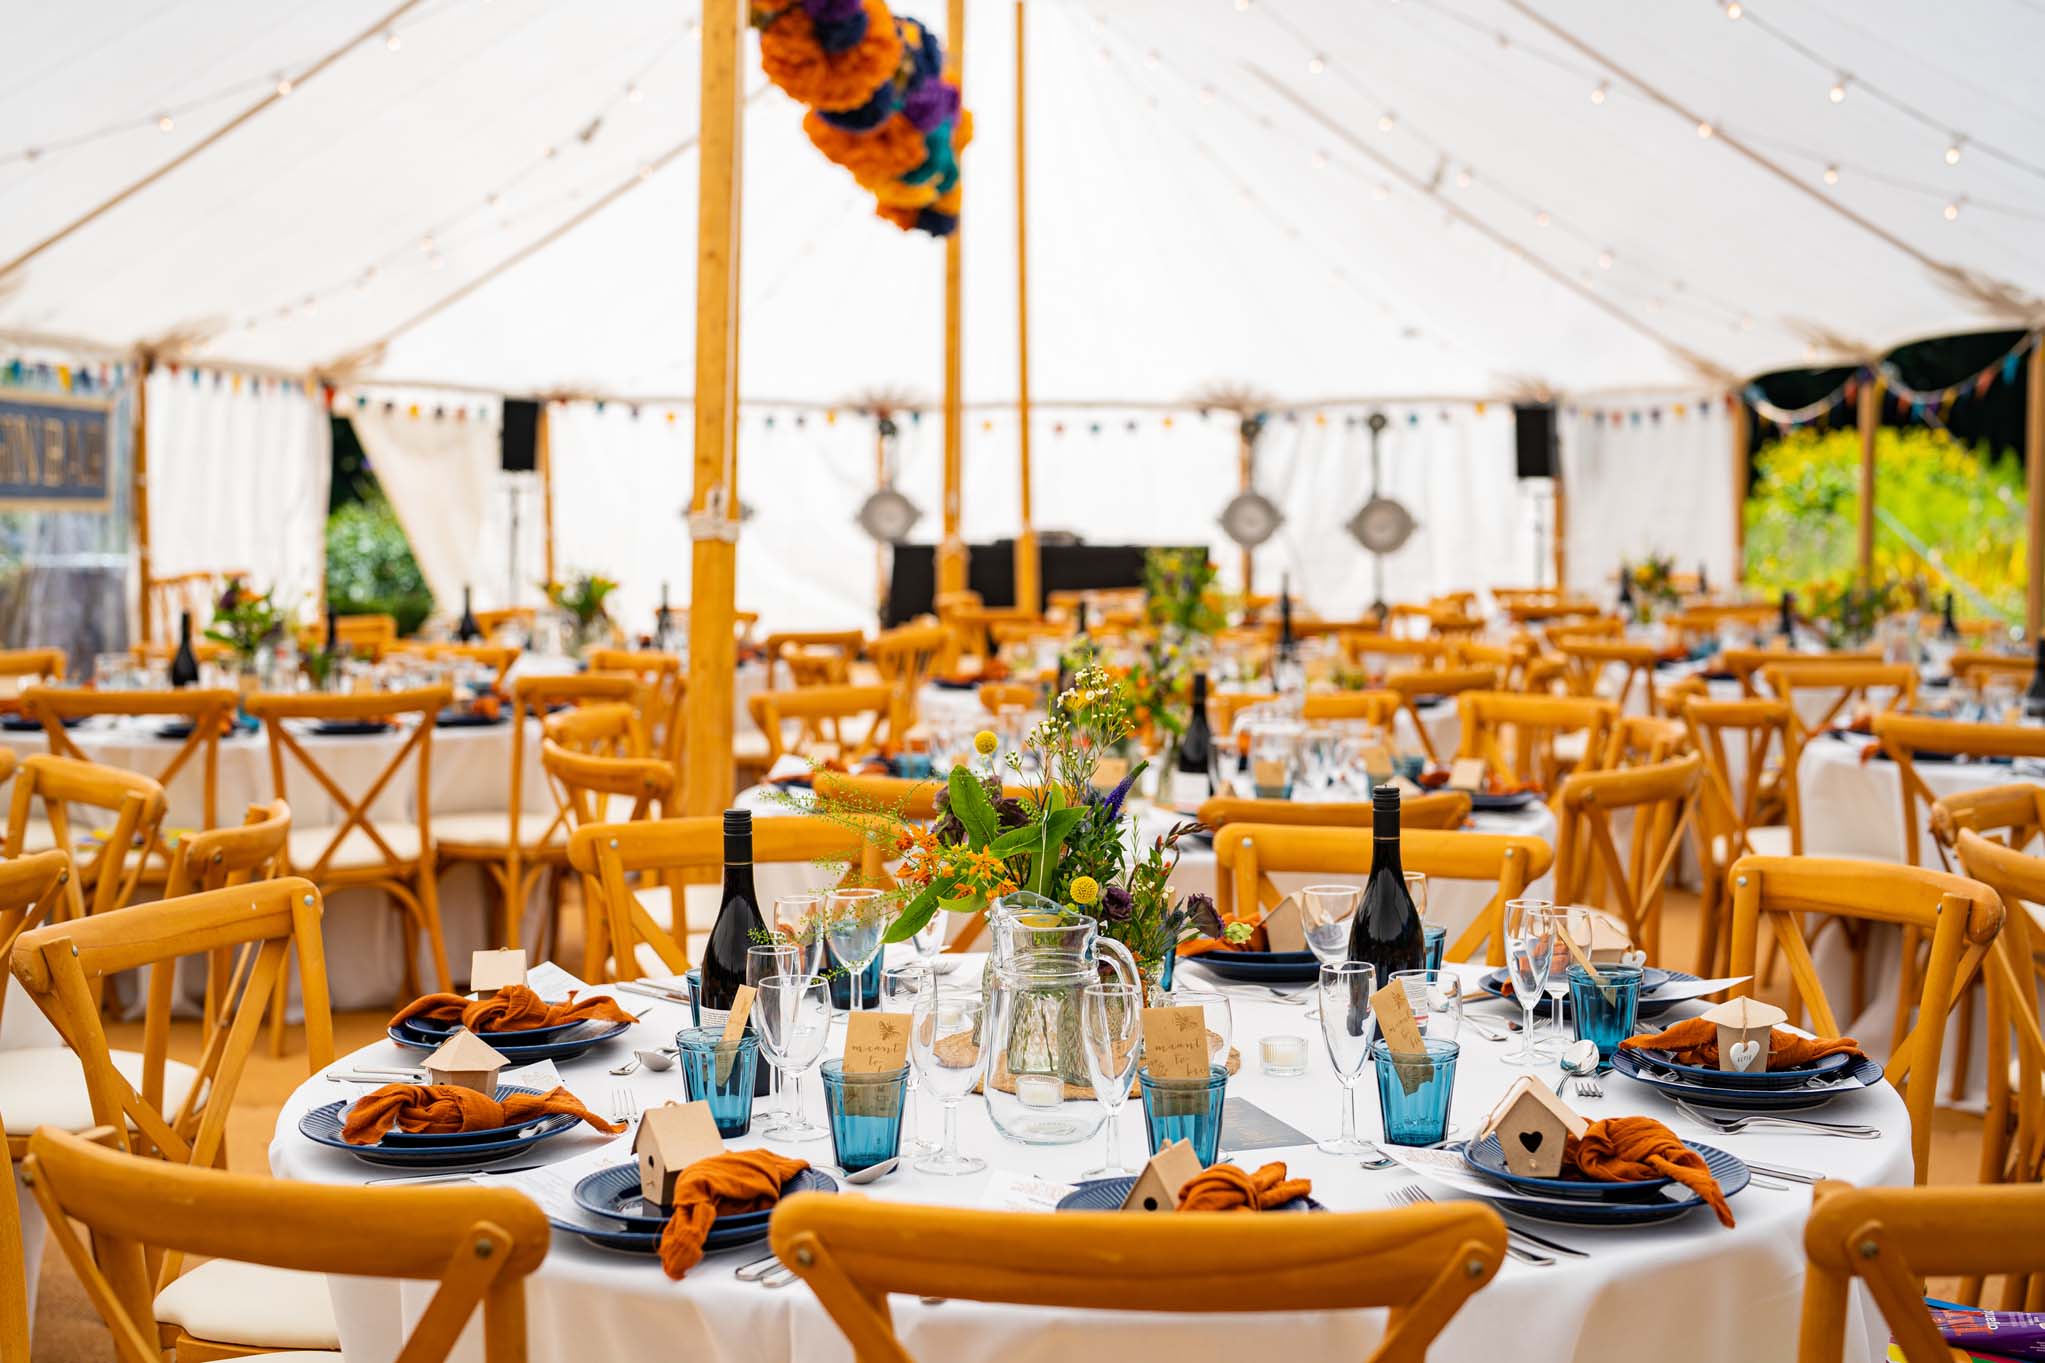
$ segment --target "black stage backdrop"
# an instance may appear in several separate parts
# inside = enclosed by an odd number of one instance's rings
[[[1042,590],[1046,597],[1054,591],[1141,587],[1143,580],[1144,559],[1150,545],[1040,544]],[[894,545],[890,590],[881,625],[890,627],[931,611],[934,598],[934,546],[925,544]],[[969,546],[968,585],[990,608],[1015,604],[1013,540]]]

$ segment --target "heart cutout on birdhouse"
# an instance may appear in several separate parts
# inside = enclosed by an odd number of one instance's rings
[[[1762,1056],[1762,1044],[1756,1040],[1748,1040],[1733,1044],[1728,1051],[1734,1070],[1738,1072],[1746,1072],[1755,1068],[1756,1061]]]
[[[1632,967],[1644,967],[1646,963],[1646,952],[1637,949],[1624,952],[1621,958],[1621,964]]]
[[[1530,1155],[1538,1152],[1544,1140],[1544,1133],[1537,1130],[1527,1130],[1519,1133],[1518,1138],[1520,1143]]]

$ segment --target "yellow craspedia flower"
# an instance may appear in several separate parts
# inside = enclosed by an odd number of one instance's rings
[[[993,755],[997,749],[999,741],[997,736],[992,730],[981,730],[974,735],[974,748],[980,755]]]
[[[1072,880],[1068,888],[1070,896],[1074,903],[1083,906],[1092,906],[1099,900],[1100,886],[1094,878],[1082,874]]]

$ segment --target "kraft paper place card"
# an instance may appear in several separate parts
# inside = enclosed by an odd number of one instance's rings
[[[1187,1182],[1202,1172],[1202,1166],[1189,1141],[1181,1139],[1166,1146],[1148,1161],[1138,1176],[1121,1208],[1126,1211],[1155,1212],[1171,1212],[1177,1210],[1178,1194]]]
[[[521,948],[498,950],[478,950],[472,953],[470,987],[472,991],[481,994],[493,992],[509,986],[524,985],[527,980],[527,965],[525,953]]]
[[[1294,1128],[1266,1110],[1246,1099],[1230,1096],[1224,1102],[1223,1124],[1229,1150],[1239,1152],[1287,1147],[1314,1145],[1316,1138]]]
[[[907,1014],[864,1011],[848,1014],[843,1069],[846,1074],[888,1073],[899,1069],[905,1064],[909,1037],[910,1018]]]
[[[1382,742],[1368,744],[1363,750],[1362,761],[1365,772],[1373,781],[1391,776],[1395,769],[1394,755],[1389,745]]]
[[[1301,908],[1296,896],[1286,895],[1263,919],[1261,925],[1265,931],[1268,949],[1273,952],[1304,952],[1308,950]]]
[[[1146,1063],[1154,1079],[1202,1080],[1210,1077],[1209,1046],[1203,1008],[1195,1007],[1146,1008],[1143,1012],[1143,1030]]]
[[[1432,1076],[1433,1066],[1425,1045],[1424,1036],[1414,1015],[1403,983],[1394,979],[1371,996],[1373,1017],[1393,1059],[1395,1072],[1407,1093],[1414,1093]]]
[[[726,1019],[721,1040],[728,1043],[738,1040],[744,1032],[749,1014],[756,997],[756,989],[750,985],[740,985]]]
[[[1452,761],[1447,782],[1448,789],[1465,791],[1479,791],[1484,788],[1486,777],[1486,762],[1481,758],[1457,758]]]

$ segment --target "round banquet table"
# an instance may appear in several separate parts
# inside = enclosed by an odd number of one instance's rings
[[[1548,1268],[1511,1261],[1445,1330],[1430,1359],[1491,1363],[1505,1348],[1517,1363],[1650,1355],[1662,1363],[1786,1360],[1795,1357],[1809,1189],[1793,1183],[1783,1190],[1751,1186],[1731,1200],[1738,1226],[1728,1231],[1701,1209],[1656,1227],[1616,1229],[1536,1225],[1534,1233],[1590,1252]],[[605,1251],[558,1230],[549,1256],[526,1284],[533,1363],[680,1358],[755,1363],[836,1363],[852,1356],[841,1335],[801,1283],[776,1289],[735,1280],[734,1269],[767,1253],[760,1243],[710,1255],[681,1282],[667,1280],[653,1259]],[[1354,1360],[1367,1354],[1383,1330],[1382,1311],[1164,1317],[1138,1312],[1080,1312],[894,1297],[895,1327],[914,1356],[948,1363],[1160,1359],[1181,1363],[1237,1363],[1282,1341],[1288,1360]],[[1854,1141],[1784,1132],[1709,1137],[1648,1088],[1611,1074],[1600,1100],[1572,1100],[1587,1117],[1653,1114],[1685,1138],[1864,1185],[1907,1184],[1912,1176],[1907,1117],[1899,1096],[1886,1085],[1834,1100],[1825,1115],[1879,1126],[1880,1140]],[[1235,999],[1234,1042],[1245,1062],[1228,1089],[1315,1140],[1334,1132],[1340,1095],[1319,1037],[1299,1006]],[[1065,1147],[1024,1147],[996,1134],[978,1096],[960,1104],[961,1147],[988,1160],[990,1171],[952,1179],[903,1170],[857,1192],[874,1197],[972,1208],[986,1205],[995,1174],[1025,1174],[1065,1183],[1100,1162],[1100,1137]],[[626,1087],[636,1107],[684,1097],[679,1070],[617,1078],[605,1072],[634,1048],[663,1043],[688,1022],[686,1006],[660,1003],[622,1037],[559,1067],[566,1084],[600,1113]],[[387,1363],[429,1297],[428,1285],[340,1278],[329,1280],[348,1363]],[[273,1173],[289,1179],[355,1184],[389,1172],[309,1141],[296,1130],[302,1112],[366,1090],[313,1077],[284,1106],[269,1153]],[[1395,1189],[1416,1180],[1402,1169],[1373,1172],[1305,1145],[1240,1152],[1244,1167],[1282,1159],[1332,1211],[1391,1207]],[[1451,1120],[1469,1131],[1519,1071],[1466,1024]],[[580,1127],[535,1151],[552,1183],[631,1158],[629,1140]],[[1270,1078],[1257,1069],[1258,1039],[1278,1032],[1310,1036],[1308,1074]],[[1887,1331],[1863,1295],[1851,1307],[1848,1357],[1880,1357]],[[1120,1136],[1123,1161],[1139,1167],[1146,1151],[1140,1102],[1123,1108]],[[416,1058],[385,1041],[337,1064],[387,1065]],[[1359,1085],[1359,1131],[1379,1135],[1374,1081]],[[769,1142],[778,1152],[829,1162],[831,1142]],[[917,1126],[934,1139],[940,1118],[925,1094],[916,1111]],[[822,1120],[820,1084],[812,1074],[805,1086],[810,1117]],[[980,958],[965,956],[950,980],[976,979]],[[517,1187],[534,1173],[478,1178]],[[1243,1292],[1255,1294],[1254,1266],[1245,1265]],[[829,1053],[842,1050],[843,1027],[834,1027]],[[1479,1006],[1497,1025],[1498,1005]]]

